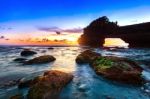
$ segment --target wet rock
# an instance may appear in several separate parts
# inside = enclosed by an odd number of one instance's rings
[[[38,79],[36,78],[37,83],[31,87],[28,93],[27,98],[30,99],[57,99],[59,95],[59,94],[63,87],[69,83],[73,78],[73,76],[71,74],[62,72],[60,71],[53,70],[45,72],[43,76],[39,77]]]
[[[32,51],[25,49],[27,50],[25,50],[21,52],[21,56],[28,56],[32,55],[37,54],[36,52]]]
[[[42,50],[41,53],[46,53],[46,50]]]
[[[37,77],[33,79],[22,79],[19,81],[18,88],[21,88],[19,89],[23,88],[30,87],[37,83],[37,79],[40,77]]]
[[[0,88],[5,88],[14,86],[18,84],[19,80],[12,80],[10,81],[9,81],[3,84],[0,84]]]
[[[14,61],[19,62],[23,62],[27,60],[28,59],[22,58],[18,58],[14,59]]]
[[[55,49],[52,47],[47,48],[50,50],[51,50]]]
[[[98,57],[101,56],[99,53],[96,53],[89,50],[87,50],[83,52],[77,56],[76,61],[78,64],[89,63],[91,62]]]
[[[112,80],[124,83],[130,84],[134,84],[139,85],[143,83],[144,81],[144,79],[142,77],[142,73],[143,69],[135,62],[126,58],[123,58],[108,56],[104,57],[100,57],[93,61],[93,63],[91,65],[97,74],[109,79]]]
[[[23,99],[25,98],[21,95],[23,94],[18,94],[14,96],[9,97],[11,98],[9,99]]]
[[[50,55],[43,55],[45,56],[40,56],[25,62],[24,64],[40,64],[52,62],[56,60],[56,58]]]

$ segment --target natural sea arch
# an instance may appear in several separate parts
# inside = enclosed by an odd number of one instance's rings
[[[105,37],[103,46],[106,47],[121,47],[128,48],[129,47],[129,43],[125,42],[123,39],[119,38],[106,38]]]

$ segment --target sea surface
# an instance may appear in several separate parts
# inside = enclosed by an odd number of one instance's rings
[[[148,48],[121,49],[109,50],[99,48],[77,47],[52,47],[55,49],[48,49],[48,47],[25,46],[24,46],[1,46],[0,49],[0,99],[9,99],[9,97],[14,95],[18,93],[21,93],[25,95],[27,93],[28,89],[18,89],[16,84],[14,83],[20,79],[24,78],[26,79],[35,77],[39,75],[43,74],[44,71],[49,70],[59,70],[64,72],[73,73],[74,77],[70,84],[67,85],[62,91],[60,95],[60,99],[150,99],[150,49]],[[147,83],[141,86],[136,86],[123,84],[105,79],[103,77],[96,75],[94,71],[92,69],[88,64],[80,65],[76,64],[75,60],[76,56],[86,49],[89,49],[97,52],[102,54],[104,56],[112,56],[125,57],[129,58],[138,62],[140,66],[144,68],[144,70],[142,74],[143,78],[147,80]],[[52,63],[36,65],[23,65],[22,63],[14,62],[13,60],[17,58],[24,58],[31,59],[38,56],[42,56],[40,55],[52,55],[56,57],[56,61],[52,62]],[[24,57],[20,56],[20,52],[25,49],[30,49],[37,52],[38,54],[28,57]]]

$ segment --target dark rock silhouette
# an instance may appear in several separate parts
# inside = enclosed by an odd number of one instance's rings
[[[108,18],[105,16],[104,16],[100,18],[95,20],[91,23],[90,24],[90,25],[85,28],[84,29],[84,34],[82,35],[81,36],[78,41],[80,42],[78,43],[82,45],[97,46],[103,46],[105,37],[106,37],[106,35],[110,34],[114,34],[118,29],[118,25],[116,23],[112,22],[110,22]]]
[[[144,23],[132,25],[126,26],[119,26],[118,27],[117,22],[110,22],[108,18],[105,16],[102,17],[95,20],[91,23],[85,28],[84,29],[84,34],[82,35],[81,36],[78,41],[80,45],[84,45],[96,47],[102,47],[104,43],[104,39],[109,37],[110,38],[120,38],[124,40],[126,42],[130,44],[130,47],[150,47],[150,44],[147,42],[150,42],[150,22],[148,23]]]
[[[38,53],[36,53],[36,52],[25,49],[25,50],[21,52],[21,56],[30,56]]]
[[[16,62],[23,62],[27,60],[26,58],[17,58],[13,60]]]
[[[96,58],[101,56],[101,54],[95,52],[89,51],[91,50],[87,50],[83,52],[76,57],[76,63],[80,64],[91,63],[95,58],[96,60]]]
[[[40,64],[52,62],[56,60],[56,58],[50,55],[42,55],[44,56],[40,56],[25,62],[23,63],[28,65],[35,64]]]

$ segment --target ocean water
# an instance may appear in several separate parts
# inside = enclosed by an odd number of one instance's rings
[[[72,47],[53,47],[54,49],[49,50],[48,47],[43,47],[19,46],[15,47],[9,46],[2,46],[4,47],[0,47],[0,99],[9,99],[9,97],[18,93],[26,94],[28,90],[29,89],[18,89],[16,85],[12,83],[16,81],[23,78],[32,78],[37,76],[43,73],[44,71],[49,70],[58,70],[70,73],[72,73],[74,76],[73,80],[63,89],[60,95],[60,99],[150,99],[150,49],[148,48],[123,49],[111,50],[106,50],[98,48],[94,48]],[[136,61],[140,64],[140,66],[144,68],[143,75],[142,75],[147,81],[147,83],[141,86],[136,86],[123,84],[116,82],[111,81],[104,78],[95,74],[95,73],[92,69],[88,64],[80,65],[76,64],[75,60],[76,56],[86,49],[89,49],[97,52],[102,54],[104,56],[111,56],[126,57],[132,59]],[[20,63],[12,61],[15,59],[21,57],[20,54],[21,51],[26,48],[37,52],[38,54],[28,57],[22,57],[24,58],[31,59],[38,56],[45,55],[52,55],[56,57],[56,61],[52,62],[52,63],[36,65],[24,65]]]

